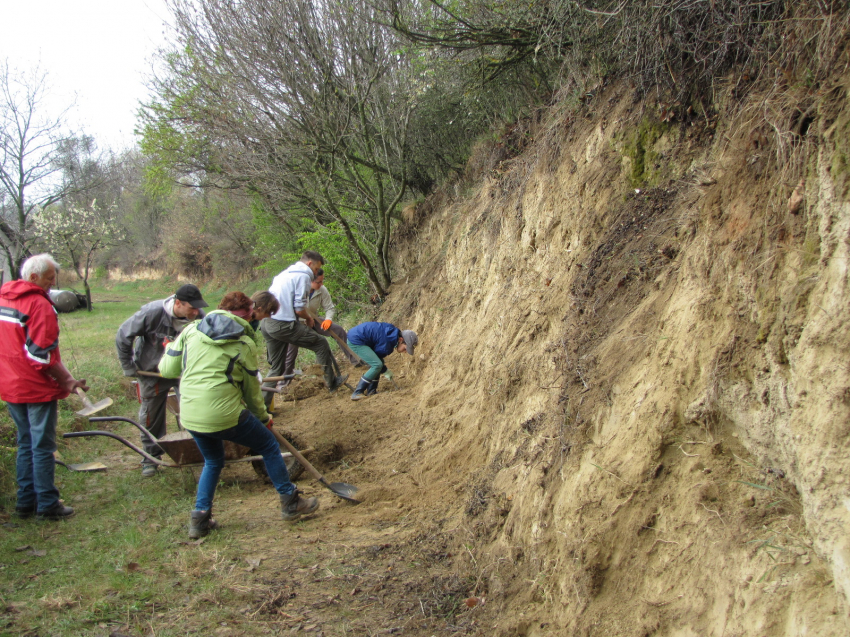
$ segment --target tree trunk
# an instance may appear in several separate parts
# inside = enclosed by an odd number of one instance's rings
[[[84,284],[86,301],[87,307],[87,311],[92,312],[92,305],[91,290],[86,277],[83,282]]]

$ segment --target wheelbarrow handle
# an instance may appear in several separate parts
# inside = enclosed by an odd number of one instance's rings
[[[143,435],[150,439],[153,443],[158,445],[158,440],[145,428],[137,422],[129,418],[114,416],[103,416],[101,417],[89,417],[89,422],[126,422],[131,424],[138,428]]]
[[[121,436],[111,432],[93,430],[93,431],[72,432],[64,433],[62,438],[70,438],[96,436],[104,436],[116,439],[154,464],[167,467],[179,467],[179,465],[165,462],[149,454]]]

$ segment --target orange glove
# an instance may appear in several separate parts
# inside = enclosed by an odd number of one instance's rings
[[[321,328],[325,331],[329,330],[330,326],[332,325],[332,321],[329,319],[325,319],[321,324]]]
[[[270,417],[268,422],[267,422],[265,426],[269,429],[271,430],[273,426],[273,419]]]

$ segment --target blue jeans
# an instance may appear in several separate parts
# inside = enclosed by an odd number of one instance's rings
[[[262,455],[269,477],[278,493],[287,496],[295,491],[295,486],[291,481],[276,438],[247,408],[241,412],[237,425],[228,429],[215,432],[202,432],[190,431],[205,461],[198,485],[195,510],[206,511],[211,508],[219,477],[225,463],[225,455],[223,441],[231,441],[250,448],[256,454]]]
[[[18,489],[16,506],[23,509],[37,506],[37,512],[44,512],[56,506],[59,500],[59,492],[54,483],[55,467],[54,453],[56,449],[57,401],[38,403],[7,403],[8,410],[17,428],[17,440],[18,446],[16,466]]]

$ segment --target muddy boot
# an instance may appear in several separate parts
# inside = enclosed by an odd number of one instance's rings
[[[206,511],[194,510],[191,513],[189,529],[189,537],[192,539],[198,539],[207,535],[209,531],[218,528],[218,524],[212,517],[211,509]]]
[[[304,515],[314,512],[318,508],[319,504],[316,497],[305,498],[301,497],[300,492],[296,490],[293,494],[280,495],[280,499],[282,514],[282,519],[286,521],[293,521]]]
[[[375,379],[377,380],[371,381],[365,392],[366,396],[374,396],[377,392],[379,380]]]
[[[351,396],[351,400],[359,400],[367,395],[367,391],[371,385],[371,382],[363,377],[362,376],[355,390]]]
[[[348,377],[348,373],[344,375],[336,376],[333,380],[328,387],[329,392],[333,393],[341,386],[345,383]]]

